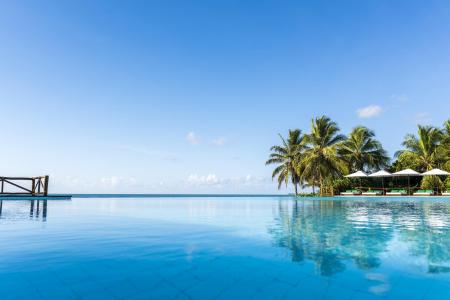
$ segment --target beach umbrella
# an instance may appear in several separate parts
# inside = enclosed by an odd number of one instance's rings
[[[450,173],[443,170],[441,170],[436,168],[429,171],[425,172],[420,175],[425,176],[446,176],[450,175]]]
[[[436,168],[429,171],[425,172],[420,175],[425,176],[446,176],[450,175],[450,173],[443,170],[441,170]]]
[[[344,177],[351,178],[356,178],[367,177],[368,175],[362,171],[357,171],[357,172],[347,175]]]
[[[410,177],[413,176],[419,176],[423,175],[418,172],[411,169],[404,169],[406,170],[399,171],[392,174],[394,176],[398,177],[402,177],[406,176],[408,179],[408,194],[411,194],[410,187]]]
[[[360,178],[360,188],[362,184],[362,182],[361,178],[363,177],[367,177],[368,176],[365,172],[361,171],[357,171],[357,172],[347,175],[344,177],[351,178]]]
[[[382,179],[382,183],[383,193],[384,191],[384,177],[392,177],[392,174],[384,170],[380,170],[380,171],[373,173],[367,176],[372,177],[381,177]]]

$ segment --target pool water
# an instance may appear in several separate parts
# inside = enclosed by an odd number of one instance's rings
[[[450,201],[443,198],[415,199],[396,198],[302,199],[297,200],[287,197],[218,197],[186,197],[130,198],[74,198],[69,201],[51,200],[39,203],[28,201],[2,201],[0,220],[0,299],[409,299],[450,299]]]

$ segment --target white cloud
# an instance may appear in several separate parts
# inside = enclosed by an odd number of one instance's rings
[[[223,178],[219,178],[217,175],[212,173],[212,174],[205,175],[189,174],[187,181],[189,185],[198,186],[204,186],[231,187],[248,186],[246,187],[253,186],[260,186],[271,182],[270,178],[264,177],[256,177],[249,175],[238,177]]]
[[[100,186],[104,188],[114,188],[122,186],[127,187],[134,186],[137,182],[136,178],[132,177],[126,177],[112,176],[110,177],[104,177],[100,178]]]
[[[192,174],[184,178],[168,178],[154,179],[142,178],[131,176],[119,176],[109,175],[102,177],[55,176],[51,182],[51,191],[58,193],[172,193],[176,192],[181,193],[195,193],[199,192],[206,193],[276,193],[276,183],[273,183],[270,177],[248,175],[232,177],[221,177],[213,173],[202,175]]]
[[[219,138],[213,140],[212,143],[217,146],[221,146],[225,145],[228,141],[227,138],[223,137],[219,137]]]
[[[417,124],[421,125],[425,125],[431,123],[432,121],[431,115],[429,113],[425,112],[421,112],[421,113],[416,114],[413,121]]]
[[[119,176],[91,177],[87,177],[69,176],[62,177],[56,176],[52,181],[51,185],[53,190],[57,192],[68,193],[72,192],[75,193],[81,193],[119,191],[129,191],[138,186],[139,184],[138,180],[132,176],[125,177]]]
[[[186,137],[186,141],[190,144],[192,145],[196,145],[199,144],[200,141],[196,134],[193,132],[189,132]]]
[[[209,174],[205,176],[200,176],[196,174],[190,174],[187,180],[189,184],[194,185],[215,185],[220,184],[220,180],[218,178],[215,174]]]
[[[371,118],[377,116],[382,112],[382,108],[380,106],[376,105],[369,105],[369,106],[361,108],[357,110],[357,114],[359,118]]]

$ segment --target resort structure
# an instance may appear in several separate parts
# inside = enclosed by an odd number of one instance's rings
[[[363,187],[361,184],[353,189],[339,193],[343,196],[355,196],[359,195],[368,196],[379,196],[383,195],[390,196],[405,196],[409,195],[420,196],[424,196],[441,195],[446,196],[450,195],[450,190],[440,190],[438,186],[434,190],[416,188],[412,191],[410,184],[410,177],[431,176],[440,176],[445,177],[450,175],[450,173],[446,171],[435,168],[422,174],[411,169],[407,169],[393,173],[383,170],[371,174],[367,174],[362,171],[358,171],[354,173],[344,176],[347,178],[380,178],[382,182],[381,188]],[[385,178],[393,178],[396,177],[408,177],[408,183],[407,187],[401,187],[403,186],[388,188],[385,187]]]

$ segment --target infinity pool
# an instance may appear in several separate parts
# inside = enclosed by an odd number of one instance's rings
[[[3,201],[0,218],[0,299],[384,299],[450,299],[450,203],[443,198],[423,199],[379,198],[323,199],[306,199],[296,200],[286,197],[240,197],[236,198],[212,197],[163,197],[159,198],[75,198],[70,201],[50,201],[37,203],[29,201]]]

